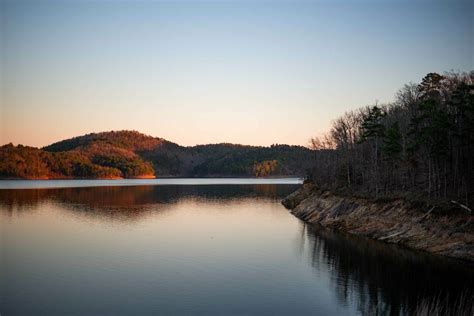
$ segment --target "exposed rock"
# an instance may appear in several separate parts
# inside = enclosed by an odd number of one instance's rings
[[[327,191],[318,190],[314,185],[306,184],[301,188],[282,201],[283,205],[292,211],[294,215],[308,223],[318,223],[322,225],[339,229],[354,234],[365,236],[385,242],[398,244],[409,248],[422,250],[441,255],[474,261],[474,216],[468,212],[434,212],[432,206],[424,208],[404,200],[398,199],[382,202],[361,198],[337,196]]]
[[[309,197],[314,191],[316,189],[314,185],[309,183],[305,183],[300,189],[294,192],[282,200],[282,204],[288,209],[293,209],[297,206],[305,199]]]

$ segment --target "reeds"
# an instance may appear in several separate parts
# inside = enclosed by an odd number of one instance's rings
[[[421,316],[474,316],[474,294],[470,291],[464,291],[456,299],[452,299],[448,296],[443,297],[439,296],[429,299],[424,299],[419,302],[414,311],[414,315]]]

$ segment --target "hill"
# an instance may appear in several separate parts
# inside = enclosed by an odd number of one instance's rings
[[[303,176],[310,166],[312,154],[311,150],[301,146],[273,145],[269,147],[240,145],[224,143],[185,147],[163,139],[142,134],[136,131],[110,131],[112,132],[93,133],[57,142],[40,149],[21,145],[15,146],[10,144],[0,147],[0,178],[57,179],[66,178],[147,178],[165,176],[209,177],[244,176]]]

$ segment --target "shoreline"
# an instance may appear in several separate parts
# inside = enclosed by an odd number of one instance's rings
[[[253,185],[264,184],[301,185],[303,179],[299,178],[248,178],[164,178],[142,179],[117,179],[111,180],[105,179],[69,179],[65,180],[61,179],[55,180],[26,180],[22,179],[16,180],[0,180],[0,190],[21,189],[38,189],[61,188],[97,187],[110,186],[136,186],[159,185]]]
[[[397,244],[403,247],[427,252],[438,255],[474,262],[474,215],[461,210],[439,210],[434,206],[423,206],[401,199],[395,199],[383,202],[365,198],[346,196],[339,196],[328,191],[322,190],[311,184],[304,184],[301,188],[284,199],[282,203],[292,214],[305,222],[335,229],[352,234],[366,237],[386,243]]]
[[[163,176],[147,175],[142,176],[130,177],[101,177],[93,178],[71,177],[30,177],[26,178],[14,177],[0,177],[0,181],[29,181],[46,180],[50,181],[79,180],[125,180],[148,179],[296,179],[294,178],[302,179],[305,177],[297,175],[268,176],[264,177],[246,176],[220,176],[216,175],[208,176],[179,176],[167,175]]]

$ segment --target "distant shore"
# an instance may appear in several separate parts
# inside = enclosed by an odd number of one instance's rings
[[[127,178],[121,177],[99,177],[95,178],[85,177],[84,178],[80,177],[29,177],[25,178],[17,177],[0,177],[0,181],[7,180],[68,180],[123,180],[146,179],[290,179],[297,178],[302,179],[305,177],[298,175],[287,175],[277,176],[279,175],[261,177],[243,176],[222,175],[196,176],[180,176],[166,175],[162,176],[148,175],[142,175],[144,176],[128,177]]]
[[[165,185],[254,185],[268,185],[281,184],[298,185],[302,183],[302,178],[297,177],[287,178],[289,177],[281,178],[273,177],[271,178],[164,178],[142,179],[114,179],[110,180],[106,179],[69,179],[63,180],[59,179],[53,180],[0,180],[0,190],[21,189],[39,189],[62,188],[97,187],[111,186],[109,187],[120,186],[142,186]]]

